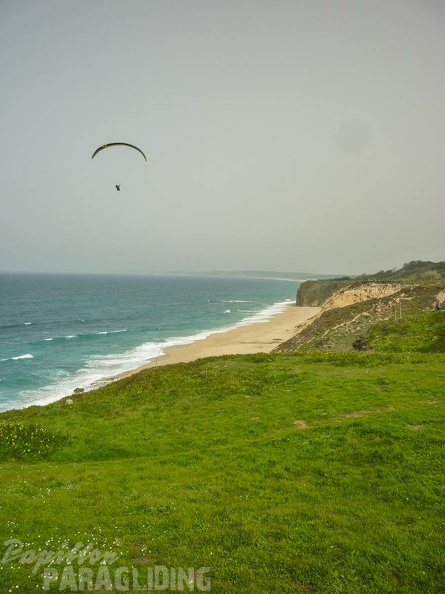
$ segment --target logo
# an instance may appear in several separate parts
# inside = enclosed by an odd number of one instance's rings
[[[85,545],[81,542],[70,548],[68,542],[63,543],[59,551],[29,549],[25,551],[23,542],[18,539],[10,539],[3,542],[6,550],[1,560],[2,565],[15,562],[32,566],[32,574],[41,575],[43,591],[58,589],[74,592],[89,590],[116,591],[204,591],[209,592],[211,588],[210,567],[191,568],[171,567],[160,565],[143,568],[116,565],[120,555],[111,551],[102,552],[91,543]]]

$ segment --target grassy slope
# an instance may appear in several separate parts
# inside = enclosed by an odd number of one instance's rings
[[[402,317],[402,319],[409,318],[424,312],[429,312],[432,316],[436,313],[433,309],[436,294],[444,287],[442,283],[423,282],[406,284],[403,289],[392,295],[382,298],[377,298],[347,306],[326,311],[311,324],[300,333],[278,346],[275,350],[279,352],[311,349],[341,351],[350,351],[354,342],[361,336],[365,335],[374,324],[383,320]],[[428,335],[426,327],[424,331]]]
[[[4,432],[1,444],[0,524],[3,538],[14,537],[30,544],[26,548],[58,550],[64,541],[92,543],[101,550],[109,548],[122,555],[117,565],[141,568],[157,565],[176,567],[210,567],[213,593],[390,593],[440,592],[444,590],[443,513],[444,482],[443,395],[445,355],[428,354],[349,354],[317,352],[211,358],[191,363],[152,369],[88,394],[74,397],[72,406],[64,402],[0,414]],[[0,566],[0,591],[37,592],[43,580],[29,565],[12,562]],[[38,425],[40,433],[30,434],[19,428]],[[7,431],[17,431],[8,443]]]
[[[445,353],[445,314],[441,311],[435,311],[402,318],[386,320],[371,327],[363,338],[367,341],[366,349],[377,352],[413,352],[436,353]]]

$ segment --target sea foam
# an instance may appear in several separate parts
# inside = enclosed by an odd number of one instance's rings
[[[134,370],[141,366],[155,361],[165,354],[165,349],[175,346],[184,346],[204,339],[213,334],[223,333],[236,328],[254,323],[265,323],[273,316],[283,311],[289,305],[290,299],[267,307],[259,312],[247,316],[238,322],[219,328],[205,330],[189,336],[176,336],[168,338],[162,342],[147,342],[125,352],[93,357],[85,363],[84,367],[76,372],[65,377],[59,378],[47,385],[35,391],[21,391],[20,396],[20,403],[14,403],[22,407],[33,405],[44,405],[73,394],[74,390],[80,388],[87,392],[116,380],[120,374]]]
[[[2,362],[13,360],[32,359],[33,357],[33,355],[28,353],[22,355],[6,358],[1,359]]]

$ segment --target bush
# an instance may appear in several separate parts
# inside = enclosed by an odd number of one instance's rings
[[[59,433],[53,433],[37,425],[18,423],[14,423],[3,420],[0,424],[0,460],[17,459],[28,460],[45,458],[60,445],[67,439]]]

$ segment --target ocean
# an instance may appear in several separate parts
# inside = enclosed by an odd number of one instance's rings
[[[77,387],[86,390],[102,385],[120,373],[131,370],[160,356],[166,347],[185,344],[203,339],[213,332],[222,332],[238,326],[266,320],[284,308],[287,303],[294,301],[299,282],[230,276],[175,275],[151,276],[0,273],[0,411],[45,404],[72,394]]]

